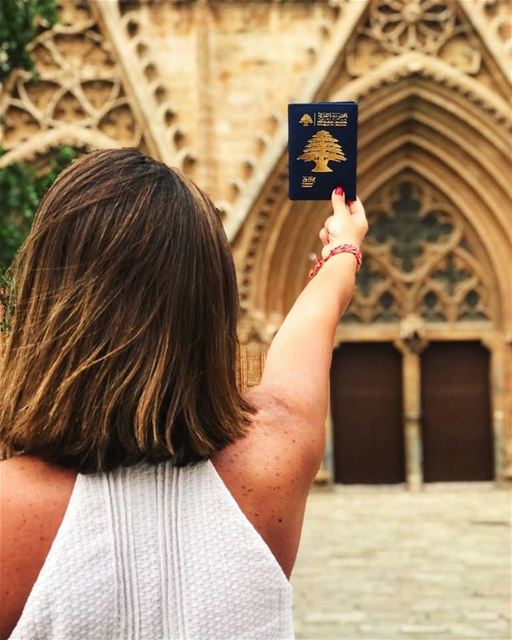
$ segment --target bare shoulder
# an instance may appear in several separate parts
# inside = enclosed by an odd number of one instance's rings
[[[276,390],[254,387],[245,395],[257,408],[258,412],[246,437],[225,448],[212,461],[244,513],[263,537],[288,577],[294,564],[300,536],[307,497],[322,458],[325,441],[323,425],[311,425],[283,403]]]
[[[75,472],[50,465],[32,456],[17,456],[0,462],[0,586],[2,604],[2,615],[0,625],[0,640],[8,637],[22,612],[26,600],[44,562],[61,522],[68,504],[76,476]]]

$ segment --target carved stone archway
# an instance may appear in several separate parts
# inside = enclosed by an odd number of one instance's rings
[[[506,262],[510,249],[507,219],[511,190],[506,178],[509,168],[506,142],[503,137],[502,111],[498,114],[497,121],[482,134],[478,108],[470,104],[465,108],[474,118],[461,123],[457,114],[440,99],[444,97],[435,83],[425,83],[412,72],[406,83],[399,74],[395,85],[381,86],[381,76],[388,77],[384,68],[374,79],[377,90],[372,93],[368,111],[361,122],[359,194],[365,200],[398,172],[411,169],[422,175],[451,199],[480,240],[490,259],[504,305],[511,286],[502,267]],[[329,212],[329,203],[292,203],[286,200],[286,159],[282,158],[251,213],[251,219],[235,244],[235,250],[240,270],[242,300],[248,310],[265,314],[272,325],[288,310],[305,283],[309,265],[307,258],[309,252],[318,252],[320,245],[317,234]],[[365,112],[369,91],[360,101],[361,112]],[[397,96],[398,102],[385,102],[390,92]],[[372,103],[382,105],[380,110],[372,109]],[[506,307],[503,318],[510,317]]]
[[[410,349],[408,325],[418,317],[424,344],[430,339],[480,339],[491,352],[491,383],[496,469],[496,480],[510,474],[512,462],[509,447],[511,409],[505,389],[512,385],[511,374],[504,365],[510,346],[509,336],[512,328],[511,290],[509,263],[512,248],[509,227],[509,204],[512,193],[506,178],[509,171],[508,149],[504,134],[512,125],[504,100],[471,78],[459,78],[448,65],[414,52],[398,59],[392,59],[327,99],[358,98],[361,110],[359,155],[360,159],[359,194],[371,207],[372,197],[392,185],[393,179],[409,180],[439,194],[438,212],[451,210],[457,219],[458,237],[444,267],[455,271],[464,265],[481,284],[480,293],[472,292],[462,305],[460,317],[448,314],[442,323],[433,322],[438,299],[426,270],[416,273],[416,292],[424,296],[423,307],[408,303],[396,312],[392,322],[380,322],[379,315],[367,316],[366,322],[340,325],[336,340],[392,340],[403,351],[405,388],[404,411],[408,458],[408,483],[412,488],[422,485],[419,445],[419,356]],[[288,202],[286,190],[286,159],[283,153],[272,176],[263,189],[235,245],[246,325],[250,327],[253,317],[266,327],[266,335],[272,336],[305,284],[310,266],[308,254],[319,253],[321,246],[317,234],[330,210],[330,203]],[[393,281],[399,297],[407,298],[407,274],[402,282]],[[476,304],[486,300],[487,310],[462,311],[464,304]],[[368,244],[367,266],[372,267],[373,254]],[[357,293],[348,316],[358,305]]]

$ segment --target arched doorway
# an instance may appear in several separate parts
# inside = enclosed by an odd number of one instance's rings
[[[511,367],[505,363],[510,350],[510,281],[505,275],[509,270],[510,243],[506,233],[506,213],[511,190],[504,178],[508,169],[503,122],[510,120],[501,105],[483,130],[481,126],[481,99],[475,100],[462,85],[458,88],[439,81],[449,67],[432,58],[409,53],[400,60],[387,60],[348,84],[340,82],[323,92],[333,100],[354,97],[360,101],[359,175],[358,192],[370,216],[370,233],[363,247],[365,258],[353,302],[339,325],[334,344],[389,342],[402,351],[404,405],[403,410],[408,486],[416,486],[422,482],[421,429],[421,356],[416,344],[418,336],[408,334],[407,324],[410,317],[420,320],[422,348],[430,341],[483,341],[491,354],[487,399],[491,405],[496,480],[510,474],[510,400]],[[318,230],[330,212],[330,204],[286,201],[286,158],[283,154],[255,202],[247,232],[239,237],[241,296],[248,313],[263,316],[270,335],[277,329],[307,281],[308,252],[319,254]],[[325,467],[334,477],[333,450],[326,450]]]
[[[495,287],[492,268],[470,226],[464,224],[462,216],[447,198],[419,175],[404,171],[369,198],[367,204],[370,229],[365,245],[365,261],[358,275],[356,292],[338,328],[331,375],[332,475],[335,482],[390,483],[403,481],[404,469],[409,486],[418,486],[421,482],[483,480],[494,479],[494,446],[491,408],[493,389],[490,378],[490,353],[480,342],[485,337],[491,343],[499,313],[498,301],[491,293]],[[380,442],[381,476],[364,468],[377,467],[373,424],[380,419],[384,427]],[[389,402],[392,386],[395,391],[393,410]],[[357,407],[357,416],[351,414],[352,407]]]

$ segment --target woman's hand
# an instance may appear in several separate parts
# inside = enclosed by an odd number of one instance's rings
[[[333,214],[326,219],[324,226],[319,232],[319,236],[324,246],[322,250],[322,258],[326,258],[333,247],[344,243],[353,244],[359,248],[368,230],[368,224],[364,208],[359,198],[353,201],[347,203],[342,189],[339,187],[333,191],[331,200],[333,208]]]

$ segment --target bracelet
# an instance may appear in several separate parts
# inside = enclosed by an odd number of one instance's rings
[[[347,252],[352,254],[356,257],[357,264],[356,273],[361,267],[363,258],[360,250],[357,246],[350,244],[343,244],[335,247],[331,250],[326,258],[316,257],[315,260],[315,264],[309,273],[309,279],[313,278],[324,263],[333,255],[338,254],[343,252]]]

